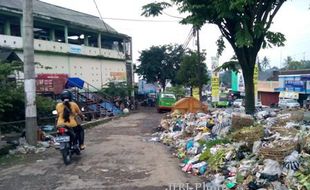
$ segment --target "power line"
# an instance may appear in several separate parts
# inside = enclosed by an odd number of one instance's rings
[[[165,12],[162,13],[168,16],[173,18],[184,19],[183,17],[182,17],[171,15]]]
[[[126,18],[109,17],[103,17],[100,19],[105,20],[112,20],[125,21],[142,22],[159,22],[157,23],[164,22],[179,22],[179,20],[159,20],[143,19]],[[74,14],[58,13],[57,14],[61,15],[65,15],[78,17],[93,18],[98,18],[98,17],[91,15],[86,15]]]
[[[192,27],[188,35],[187,36],[186,40],[185,41],[182,46],[184,50],[186,48],[187,48],[188,45],[192,39],[194,35],[194,31]]]
[[[133,19],[117,18],[109,18],[105,17],[104,19],[115,20],[123,21],[127,21],[142,22],[180,22],[177,20],[156,20],[140,19]]]
[[[102,21],[106,30],[106,31],[110,32],[110,31],[107,26],[103,19],[103,18],[100,11],[96,2],[96,0],[93,0],[94,3],[100,17],[100,18]]]

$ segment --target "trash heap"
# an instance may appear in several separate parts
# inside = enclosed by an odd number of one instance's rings
[[[162,131],[159,138],[162,143],[171,147],[173,154],[181,160],[180,164],[182,171],[205,177],[207,182],[209,182],[215,186],[220,186],[229,189],[234,189],[238,188],[254,190],[263,188],[283,190],[288,189],[301,189],[310,190],[310,126],[303,123],[303,113],[299,111],[288,113],[283,113],[271,111],[262,111],[257,113],[254,117],[241,113],[229,113],[224,110],[218,110],[207,113],[190,113],[182,114],[176,110],[162,118],[160,125]]]
[[[50,125],[45,125],[40,127],[37,131],[37,139],[38,141],[36,146],[29,145],[26,141],[25,137],[20,137],[16,140],[7,141],[7,143],[13,145],[14,149],[9,150],[9,154],[13,155],[18,154],[37,154],[43,152],[45,152],[47,148],[53,147],[57,147],[58,145],[55,141],[55,137],[52,135],[55,131],[56,130],[54,126]]]

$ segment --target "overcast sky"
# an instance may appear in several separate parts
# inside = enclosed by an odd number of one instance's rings
[[[191,28],[190,26],[182,25],[178,23],[178,19],[171,16],[180,16],[174,7],[164,11],[170,16],[164,15],[154,18],[147,18],[140,16],[142,12],[141,7],[148,3],[153,2],[153,0],[96,0],[100,11],[106,23],[107,23],[119,32],[131,36],[133,41],[133,60],[135,64],[142,50],[147,49],[153,45],[162,45],[172,43],[183,44],[185,41]],[[292,56],[295,60],[310,59],[310,0],[288,0],[282,7],[275,18],[271,30],[285,34],[287,40],[284,47],[261,50],[258,57],[263,58],[265,55],[271,62],[272,66],[283,66],[283,61],[288,56]],[[200,33],[200,37],[201,49],[205,49],[207,53],[207,62],[210,69],[210,64],[211,56],[215,56],[217,48],[215,43],[220,33],[215,25],[206,24],[202,29]],[[99,16],[93,0],[42,0],[46,2],[97,16]],[[223,55],[220,59],[220,63],[227,61],[232,57],[233,52],[229,44],[226,42],[226,49]],[[195,48],[195,43],[192,39],[188,46],[190,48]],[[116,19],[135,19],[143,21],[115,20]]]

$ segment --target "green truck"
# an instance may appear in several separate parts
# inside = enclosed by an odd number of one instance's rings
[[[163,111],[171,111],[172,107],[173,109],[174,104],[176,101],[176,96],[174,94],[170,93],[159,93],[156,102],[157,110],[160,114]]]
[[[221,93],[219,97],[219,101],[217,102],[213,102],[213,107],[220,107],[224,108],[229,107],[229,103],[228,98],[226,93]]]

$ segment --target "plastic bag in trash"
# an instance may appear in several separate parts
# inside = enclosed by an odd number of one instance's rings
[[[292,152],[291,154],[284,158],[284,167],[288,169],[294,170],[294,171],[298,170],[300,165],[299,158],[299,153],[296,151]]]
[[[252,153],[257,154],[259,150],[260,146],[261,148],[262,142],[260,141],[255,141],[253,144]]]
[[[219,174],[215,174],[214,177],[215,177],[213,181],[212,179],[212,184],[216,185],[220,185],[224,182],[225,178],[226,177]]]
[[[280,176],[282,172],[281,166],[280,166],[279,162],[275,161],[276,160],[267,159],[265,160],[264,161],[264,171],[263,169],[262,174],[266,174],[272,176],[276,175]]]
[[[191,140],[187,141],[186,146],[186,150],[187,150],[191,149],[194,145],[194,142],[192,138]]]

